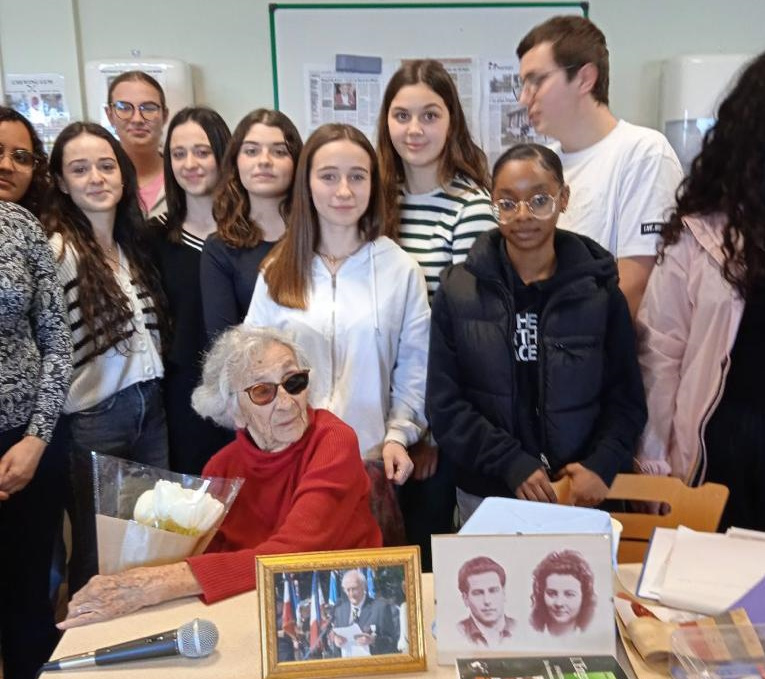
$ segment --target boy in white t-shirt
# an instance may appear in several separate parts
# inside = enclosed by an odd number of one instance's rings
[[[536,131],[559,140],[553,147],[561,157],[566,181],[572,190],[567,213],[560,216],[558,226],[592,237],[617,258],[620,284],[634,318],[654,263],[658,236],[674,203],[674,194],[683,176],[678,158],[664,136],[657,131],[617,120],[608,107],[609,57],[604,35],[590,20],[571,15],[554,17],[532,29],[517,46],[522,86],[520,101],[529,109],[529,119]]]

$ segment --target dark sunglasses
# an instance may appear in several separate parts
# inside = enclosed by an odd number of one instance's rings
[[[255,384],[243,390],[248,396],[252,403],[260,406],[267,405],[274,401],[277,395],[278,387],[281,386],[289,395],[296,395],[302,393],[307,387],[309,383],[309,370],[305,370],[293,373],[284,377],[280,383],[274,383],[264,382]]]

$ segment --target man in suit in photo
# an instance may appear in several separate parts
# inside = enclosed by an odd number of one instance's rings
[[[342,588],[347,598],[335,607],[332,618],[333,629],[344,628],[357,624],[362,631],[353,638],[347,638],[333,631],[331,635],[332,644],[339,650],[342,657],[395,653],[397,637],[390,605],[382,600],[372,598],[368,596],[365,576],[358,570],[348,570],[342,578]]]
[[[457,623],[457,629],[461,636],[472,646],[494,649],[503,647],[511,638],[516,621],[505,614],[505,596],[506,574],[504,568],[490,557],[479,556],[466,561],[461,567],[458,574],[458,585],[464,603],[470,615]]]

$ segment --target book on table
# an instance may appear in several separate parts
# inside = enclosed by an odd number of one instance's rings
[[[560,657],[525,657],[460,658],[456,660],[457,679],[628,679],[625,673],[614,656],[562,656]]]

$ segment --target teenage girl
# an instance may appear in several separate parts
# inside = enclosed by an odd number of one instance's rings
[[[658,265],[653,270],[637,318],[641,363],[648,401],[648,420],[638,458],[640,468],[647,473],[676,476],[692,486],[707,480],[722,483],[731,490],[719,528],[734,526],[765,531],[765,396],[763,392],[765,317],[765,53],[752,60],[718,110],[716,125],[707,132],[701,149],[679,191],[677,208],[663,229]]]
[[[424,383],[430,315],[423,276],[413,259],[387,237],[380,235],[383,227],[381,183],[374,150],[361,132],[349,125],[331,124],[318,128],[308,140],[298,163],[289,228],[283,242],[272,253],[257,284],[246,322],[271,326],[291,332],[308,356],[316,374],[312,374],[312,405],[330,410],[356,430],[365,460],[382,460],[388,481],[403,485],[414,467],[406,449],[418,441],[424,430]]]
[[[125,151],[136,169],[140,204],[143,212],[148,218],[163,214],[167,208],[164,182],[163,161],[160,151],[163,128],[169,116],[164,92],[158,81],[144,71],[127,71],[114,78],[109,85],[107,104],[105,109],[108,120],[114,128]]]
[[[437,60],[418,60],[407,63],[396,72],[387,86],[378,123],[378,148],[387,212],[387,231],[420,265],[425,275],[430,298],[438,288],[440,272],[447,266],[464,261],[475,239],[480,233],[496,227],[487,188],[489,183],[486,156],[471,137],[453,79]],[[430,534],[451,532],[454,507],[454,486],[448,462],[440,459],[431,438],[427,437],[411,451],[415,466],[413,481],[399,491],[410,542],[420,544],[423,569],[430,570]]]
[[[201,251],[206,240],[217,228],[212,212],[213,202],[212,193],[218,181],[220,164],[231,135],[227,125],[218,113],[206,107],[194,107],[180,110],[170,122],[164,151],[165,181],[168,212],[150,223],[157,240],[157,260],[172,322],[172,338],[165,357],[164,399],[168,424],[170,468],[178,472],[199,474],[209,458],[233,438],[233,434],[207,420],[201,419],[191,407],[191,393],[201,378],[202,354],[208,342],[204,325],[200,284],[200,267]]]
[[[145,237],[146,229],[139,206],[135,169],[123,149],[110,133],[97,124],[77,122],[66,127],[56,140],[49,160],[53,182],[42,217],[56,261],[59,279],[64,289],[74,344],[72,383],[63,409],[69,418],[72,442],[74,491],[73,548],[70,591],[77,589],[96,571],[95,532],[92,501],[90,451],[96,451],[159,467],[168,467],[167,431],[160,383],[163,373],[160,336],[165,332],[164,297]],[[78,546],[88,551],[79,555]]]
[[[447,270],[434,299],[427,395],[430,423],[441,450],[455,463],[460,524],[464,522],[486,496],[504,496],[543,502],[557,501],[550,481],[565,476],[570,479],[574,504],[594,507],[604,500],[616,472],[630,470],[635,447],[645,421],[645,398],[637,361],[635,337],[626,301],[619,287],[614,257],[591,239],[555,227],[559,214],[566,209],[569,195],[559,157],[547,147],[523,143],[505,152],[495,164],[492,196],[500,228],[480,235],[466,261]]]
[[[0,531],[2,554],[0,561],[0,639],[2,643],[2,674],[7,678],[32,679],[54,649],[59,636],[54,625],[54,609],[50,597],[51,569],[55,539],[61,533],[68,466],[66,424],[60,416],[71,377],[71,338],[63,295],[57,280],[53,258],[42,228],[35,217],[49,184],[47,159],[42,142],[29,121],[12,109],[0,106]]]
[[[248,309],[261,263],[270,250],[285,233],[285,224],[291,200],[293,177],[303,143],[293,123],[281,112],[265,109],[258,109],[245,116],[237,126],[222,161],[220,183],[214,194],[213,214],[217,223],[217,232],[206,241],[201,259],[201,282],[205,323],[208,336],[212,338],[227,327],[241,323]]]

